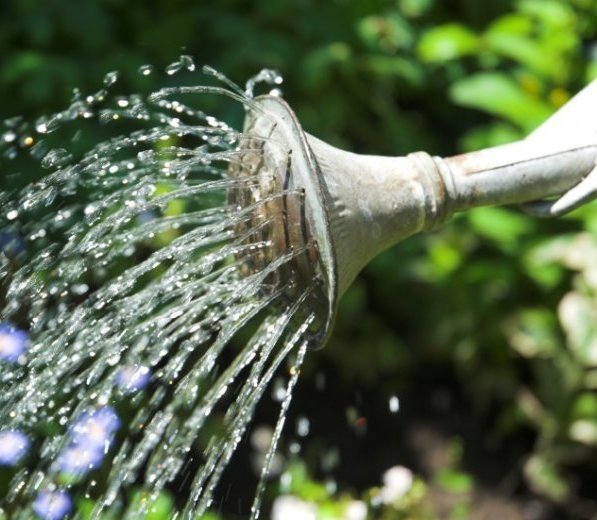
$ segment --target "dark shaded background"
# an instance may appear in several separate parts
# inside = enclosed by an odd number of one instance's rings
[[[333,339],[325,349],[311,354],[298,390],[286,443],[290,451],[297,416],[310,417],[311,429],[292,465],[307,468],[309,476],[289,491],[326,507],[340,500],[335,490],[320,484],[333,479],[340,489],[356,496],[379,484],[383,470],[398,463],[413,469],[426,488],[422,501],[441,518],[484,518],[487,511],[503,518],[595,518],[597,470],[597,279],[597,206],[593,204],[564,219],[538,222],[512,209],[482,209],[454,219],[443,231],[412,238],[373,261],[343,299]],[[213,66],[240,84],[263,67],[278,69],[284,76],[283,92],[307,131],[337,145],[362,153],[403,154],[419,149],[446,155],[521,138],[597,74],[597,3],[593,0],[372,0],[220,1],[8,0],[0,5],[0,113],[4,118],[19,114],[32,118],[67,106],[75,86],[84,92],[97,90],[106,71],[121,70],[121,88],[133,92],[141,87],[138,66],[148,63],[162,68],[184,53]],[[421,518],[417,504],[383,513],[383,518]],[[401,406],[398,414],[388,412],[388,399],[398,396]]]

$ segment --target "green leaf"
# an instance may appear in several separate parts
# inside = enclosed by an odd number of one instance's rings
[[[476,34],[466,27],[460,24],[447,24],[432,29],[425,34],[421,40],[418,49],[418,53],[422,60],[430,62],[440,62],[450,60],[475,53],[479,47],[479,40]]]
[[[573,9],[564,2],[556,0],[520,0],[518,7],[519,11],[525,14],[532,16],[540,21],[544,24],[556,28],[565,28],[570,30],[574,27],[576,20],[576,15]]]
[[[529,458],[524,467],[524,473],[531,486],[535,491],[546,495],[556,501],[562,501],[569,493],[569,488],[567,482],[559,473],[555,465],[544,455],[536,454]]]
[[[597,331],[596,327],[597,319],[597,311],[593,299],[583,294],[575,292],[570,292],[561,300],[558,310],[559,318],[563,328],[566,333],[569,347],[579,361],[588,367],[597,364]]]
[[[143,518],[146,520],[167,520],[172,517],[173,501],[169,494],[163,492],[154,500],[148,504],[147,502],[150,498],[149,494],[143,491],[136,491],[133,497],[133,501],[129,509],[131,511],[139,510],[141,506],[145,507],[147,512]]]
[[[401,13],[405,16],[413,18],[419,17],[423,15],[432,8],[433,4],[433,0],[399,0],[399,9]]]
[[[514,36],[531,35],[533,32],[534,24],[530,17],[518,13],[514,14],[508,14],[498,18],[490,24],[484,36],[485,37],[491,34],[506,34],[510,36]]]
[[[511,250],[523,235],[530,234],[535,228],[535,223],[527,217],[513,212],[503,208],[493,207],[486,207],[473,210],[468,213],[468,218],[475,231],[479,234],[497,243],[502,250]]]
[[[415,86],[422,86],[424,81],[424,69],[417,63],[414,60],[402,58],[397,56],[389,56],[372,54],[363,58],[363,64],[366,69],[376,76],[398,78],[404,80],[408,83]]]
[[[473,128],[466,133],[460,140],[460,149],[466,152],[473,151],[509,143],[520,139],[524,137],[522,132],[512,125],[502,122],[495,122],[488,125]]]
[[[553,53],[547,51],[544,45],[533,36],[519,35],[511,34],[497,30],[491,30],[484,36],[490,49],[497,54],[503,57],[509,58],[535,72],[548,77],[560,77],[561,61],[558,55],[554,57]]]
[[[466,493],[472,491],[474,483],[473,479],[469,474],[449,469],[442,469],[437,476],[437,484],[450,493]]]
[[[580,419],[573,422],[570,426],[568,432],[569,437],[573,440],[590,446],[594,446],[597,445],[597,420]]]
[[[166,520],[172,517],[173,500],[170,496],[165,493],[161,493],[153,503],[149,507],[148,512],[146,516],[146,520]]]
[[[196,520],[220,520],[221,517],[217,514],[212,512],[209,512],[205,513],[198,519]]]
[[[533,308],[529,309],[523,309],[509,325],[507,329],[509,341],[514,350],[524,357],[551,356],[556,352],[559,344],[556,338],[555,325],[555,321],[552,309]]]
[[[518,125],[528,132],[532,130],[550,116],[553,111],[549,105],[526,92],[512,79],[505,74],[497,72],[477,74],[456,82],[450,90],[450,95],[453,101],[460,105],[480,110],[490,114],[502,117],[511,122]]]
[[[589,418],[597,419],[597,395],[591,392],[584,392],[576,398],[572,410],[572,416],[574,419]]]

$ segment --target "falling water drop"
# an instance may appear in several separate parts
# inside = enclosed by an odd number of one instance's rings
[[[178,72],[182,67],[182,65],[178,62],[173,62],[166,67],[165,70],[168,75],[172,75]]]
[[[47,118],[43,117],[41,117],[36,121],[35,126],[36,131],[43,134],[47,133],[48,129],[47,122]]]
[[[67,151],[68,150],[61,148],[51,150],[45,155],[41,161],[41,166],[46,169],[54,168],[63,166],[69,162],[72,158],[72,155]]]
[[[7,132],[5,132],[2,136],[3,141],[6,143],[10,143],[14,142],[17,136],[15,132],[9,131]]]
[[[396,413],[399,411],[400,407],[400,402],[399,398],[395,395],[392,395],[389,399],[388,403],[389,409],[391,413]]]
[[[192,57],[188,55],[181,55],[178,60],[168,65],[165,70],[168,75],[172,75],[178,72],[183,69],[190,71],[194,71],[196,68],[194,61]]]
[[[274,70],[270,69],[263,69],[255,76],[251,78],[246,82],[245,89],[245,95],[250,98],[254,98],[254,90],[256,85],[260,83],[264,83],[272,85],[279,85],[283,83],[283,78],[280,73]]]
[[[153,66],[146,64],[139,67],[138,72],[142,75],[146,76],[150,75],[153,71]]]
[[[13,129],[18,127],[23,123],[24,119],[22,116],[15,116],[4,120],[3,122],[6,127],[11,128]]]
[[[195,71],[196,67],[196,66],[193,59],[190,55],[181,55],[180,58],[180,62],[183,67],[187,70],[193,72],[191,71]]]
[[[118,71],[112,71],[107,73],[104,77],[103,84],[107,87],[111,86],[117,82],[119,75]]]

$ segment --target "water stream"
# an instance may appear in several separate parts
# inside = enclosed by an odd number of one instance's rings
[[[314,315],[307,303],[316,283],[299,287],[296,279],[271,277],[304,251],[292,250],[263,258],[271,249],[267,231],[281,216],[256,217],[267,203],[288,193],[272,193],[241,207],[233,194],[257,187],[257,179],[246,163],[247,153],[260,154],[254,138],[200,109],[202,101],[217,97],[250,110],[255,88],[275,88],[283,80],[273,71],[263,71],[241,88],[210,67],[197,67],[190,56],[183,56],[165,69],[165,79],[183,72],[193,76],[187,85],[171,83],[146,95],[117,95],[118,73],[108,73],[101,90],[89,96],[76,92],[70,108],[30,124],[16,117],[5,122],[0,141],[4,179],[18,179],[20,167],[35,172],[35,181],[22,188],[0,191],[0,463],[11,469],[11,483],[0,509],[10,519],[79,517],[78,503],[90,504],[89,518],[143,518],[162,491],[176,482],[184,482],[189,494],[175,518],[198,519],[211,505],[219,480],[249,425],[255,409],[274,376],[284,375],[287,384],[275,432],[250,514],[259,517],[260,499],[305,353],[322,317]],[[158,74],[150,65],[139,69],[141,76]],[[257,256],[260,269],[242,269]],[[198,87],[207,78],[212,84]],[[15,456],[2,458],[6,450]],[[230,175],[241,168],[243,175]]]

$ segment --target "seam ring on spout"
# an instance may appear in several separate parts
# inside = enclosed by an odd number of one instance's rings
[[[452,173],[447,168],[442,168],[444,165],[442,161],[432,157],[428,154],[424,152],[416,152],[408,155],[416,169],[425,193],[425,220],[423,230],[430,230],[435,229],[445,222],[445,221],[451,213],[450,204],[450,195],[453,193],[454,185]]]

